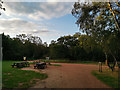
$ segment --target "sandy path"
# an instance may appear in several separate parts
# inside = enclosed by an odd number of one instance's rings
[[[36,83],[36,85],[30,88],[109,88],[108,86],[104,84],[91,74],[91,71],[97,69],[98,71],[98,66],[96,65],[92,65],[80,64],[76,64],[60,63],[56,63],[61,65],[63,66],[47,66],[49,67],[41,71],[48,74],[48,78],[44,80],[42,80]]]

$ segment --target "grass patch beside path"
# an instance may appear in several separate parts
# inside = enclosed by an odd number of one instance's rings
[[[95,76],[104,83],[109,86],[113,88],[118,88],[118,70],[117,70],[113,72],[111,70],[107,69],[106,69],[104,70],[102,71],[104,72],[100,72],[97,70],[92,71],[92,74]]]
[[[80,64],[85,64],[94,65],[98,65],[99,62],[91,61],[84,61],[74,60],[76,61],[70,60],[42,60],[42,61],[54,63],[73,63],[77,64],[75,63]],[[104,61],[102,65],[105,65],[105,63]]]
[[[11,65],[12,64],[17,61],[3,61],[2,64],[2,80],[3,88],[20,88],[18,87],[23,88],[28,88],[32,85],[35,84],[37,80],[39,80],[44,79],[48,77],[46,74],[39,73],[32,71],[21,70],[18,68],[12,68]],[[19,60],[18,62],[20,62]]]
[[[37,63],[28,63],[31,65],[35,65]]]
[[[63,65],[54,64],[50,64],[51,66],[61,66]],[[49,64],[48,64],[48,65],[49,65]]]

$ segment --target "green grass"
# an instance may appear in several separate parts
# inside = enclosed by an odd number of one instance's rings
[[[61,66],[63,65],[55,64],[50,64],[51,66]],[[48,64],[48,65],[49,65],[49,64]]]
[[[12,68],[11,65],[12,64],[16,61],[3,61],[2,64],[2,80],[3,88],[27,88],[36,83],[36,79],[43,79],[47,78],[47,75],[46,74],[38,73],[37,73],[33,71],[20,70],[19,68]]]
[[[112,71],[108,69],[104,69],[106,70],[103,70],[103,72],[99,72],[98,70],[96,71],[97,70],[92,71],[92,74],[95,76],[104,83],[109,86],[113,88],[118,88],[118,71],[116,71],[112,72]]]
[[[28,63],[31,65],[35,65],[37,63]]]
[[[70,63],[77,64],[75,63],[80,64],[87,64],[92,65],[90,64],[94,65],[98,65],[98,62],[92,61],[77,61],[79,60],[75,61],[65,60],[43,60],[43,61],[55,63]],[[104,65],[105,65],[104,61],[103,64]]]
[[[63,66],[61,65],[55,64],[52,66]]]

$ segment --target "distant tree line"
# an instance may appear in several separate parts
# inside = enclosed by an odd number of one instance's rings
[[[104,52],[104,48],[96,42],[94,38],[88,35],[82,35],[79,33],[77,33],[72,36],[70,35],[61,37],[57,39],[57,41],[52,40],[50,46],[49,45],[50,57],[53,59],[66,59],[73,60],[88,61],[104,61],[106,60],[106,56]],[[114,59],[110,53],[108,55],[107,53],[107,57],[109,61],[114,61]],[[117,60],[120,60],[120,51],[118,52],[117,53]],[[112,39],[108,41],[110,42],[115,42],[112,40]],[[114,46],[113,47],[114,49]]]
[[[57,39],[57,41],[52,40],[50,45],[48,46],[46,42],[44,43],[42,43],[42,39],[41,41],[40,37],[29,35],[22,34],[18,35],[14,38],[10,38],[10,37],[11,36],[2,34],[3,40],[3,60],[23,60],[24,55],[29,60],[42,59],[46,59],[44,58],[50,56],[50,59],[62,59],[69,60],[92,61],[105,61],[106,57],[104,50],[99,43],[96,42],[94,38],[88,35],[82,35],[79,33],[77,33],[73,35],[64,36]],[[114,59],[111,54],[107,54],[108,59],[109,61],[113,61]],[[120,57],[120,52],[117,52],[117,55],[119,56],[116,56],[118,61],[120,60],[119,55]],[[113,42],[113,40],[111,39],[109,39],[109,42]]]
[[[46,45],[42,44],[42,39],[41,41],[40,37],[29,35],[22,34],[18,35],[14,38],[10,38],[10,37],[11,36],[2,34],[2,38],[3,50],[3,60],[23,60],[23,57],[27,57],[27,59],[40,59],[46,57],[43,55],[47,55],[48,51],[48,47],[47,49]]]

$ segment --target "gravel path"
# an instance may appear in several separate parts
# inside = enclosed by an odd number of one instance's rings
[[[48,74],[48,78],[43,80],[41,80],[35,84],[36,85],[30,88],[110,88],[110,87],[104,84],[91,74],[91,71],[94,70],[98,70],[98,66],[96,65],[91,65],[81,64],[77,64],[61,63],[56,63],[63,66],[47,66],[49,67],[41,71],[44,73],[47,73]],[[55,64],[54,62],[53,64]]]

